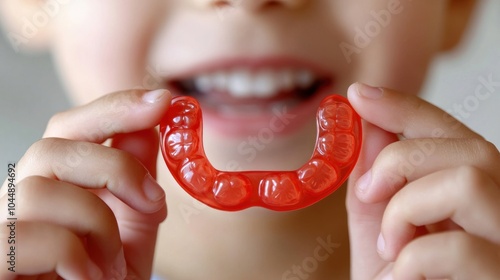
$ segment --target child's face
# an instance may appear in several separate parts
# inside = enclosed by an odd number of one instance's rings
[[[356,81],[393,88],[415,95],[420,89],[430,61],[443,45],[448,1],[372,0],[353,1],[347,0],[294,0],[284,1],[247,0],[221,1],[199,0],[149,0],[146,6],[143,1],[123,0],[69,1],[65,8],[66,12],[57,18],[53,38],[54,53],[71,94],[77,103],[87,102],[107,93],[123,89],[143,87],[150,88],[170,87],[180,93],[194,94],[206,109],[207,142],[210,158],[210,146],[222,145],[224,154],[211,156],[220,158],[219,167],[223,169],[248,168],[267,162],[272,167],[294,168],[301,164],[309,157],[315,138],[314,112],[322,96],[333,93],[345,94],[348,85]],[[283,166],[283,159],[288,159],[288,165]],[[228,147],[234,147],[234,151],[228,153]],[[268,160],[271,155],[278,160]]]

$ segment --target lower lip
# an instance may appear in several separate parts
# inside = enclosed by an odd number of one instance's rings
[[[261,138],[284,135],[290,134],[300,130],[304,125],[309,124],[314,120],[317,109],[322,99],[329,94],[334,94],[331,87],[326,87],[317,92],[313,97],[294,106],[278,106],[272,110],[267,110],[265,113],[257,114],[250,116],[246,115],[236,116],[226,116],[215,110],[207,108],[203,108],[203,104],[200,104],[203,110],[204,130],[216,133],[223,136],[237,138],[251,136],[255,136]]]

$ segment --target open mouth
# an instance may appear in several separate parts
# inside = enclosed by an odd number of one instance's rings
[[[168,86],[177,94],[190,96],[196,98],[202,106],[203,113],[210,115],[209,118],[217,118],[224,121],[226,129],[240,130],[242,124],[255,129],[266,125],[266,116],[272,115],[273,110],[285,108],[289,112],[293,111],[298,115],[306,114],[304,106],[309,104],[307,112],[312,119],[322,96],[320,93],[332,86],[333,78],[325,72],[312,67],[288,63],[269,63],[265,65],[254,63],[233,63],[229,65],[208,68],[168,81]],[[233,126],[228,124],[233,121]],[[239,124],[240,129],[236,128]]]

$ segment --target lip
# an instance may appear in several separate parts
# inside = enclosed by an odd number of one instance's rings
[[[200,99],[200,105],[203,111],[204,127],[225,136],[232,137],[242,137],[271,132],[275,135],[283,135],[297,131],[306,124],[314,120],[316,110],[324,97],[333,93],[334,83],[334,75],[323,67],[309,60],[280,56],[252,58],[247,57],[219,59],[201,63],[176,74],[168,77],[167,85],[174,95],[187,95],[172,83],[205,73],[238,68],[244,68],[250,71],[257,71],[264,68],[279,69],[284,68],[307,69],[315,74],[315,76],[330,81],[315,92],[310,98],[293,102],[275,102],[271,99],[264,99],[251,102],[253,106],[257,105],[261,108],[259,112],[244,113],[244,109],[239,115],[225,113],[208,106]],[[234,106],[230,101],[223,106]],[[242,104],[236,104],[243,108]]]
[[[268,57],[260,57],[256,58],[246,57],[225,58],[217,59],[200,63],[194,67],[190,67],[179,73],[170,77],[170,80],[177,79],[182,79],[202,73],[233,68],[240,66],[254,70],[266,67],[275,68],[289,67],[306,68],[311,70],[321,76],[331,76],[332,73],[316,63],[303,59],[284,56],[270,56]]]

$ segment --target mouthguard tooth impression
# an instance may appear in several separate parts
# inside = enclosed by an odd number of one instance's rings
[[[202,141],[202,114],[198,103],[193,97],[183,96],[174,98],[160,125],[161,145],[162,154],[170,171],[181,187],[196,199],[214,208],[229,211],[235,211],[257,206],[279,211],[297,210],[313,204],[328,196],[340,187],[349,176],[359,156],[361,145],[361,120],[345,98],[339,95],[330,95],[322,101],[317,113],[317,141],[311,159],[300,168],[294,171],[245,171],[237,172],[221,171],[214,168],[208,160],[205,154]]]

